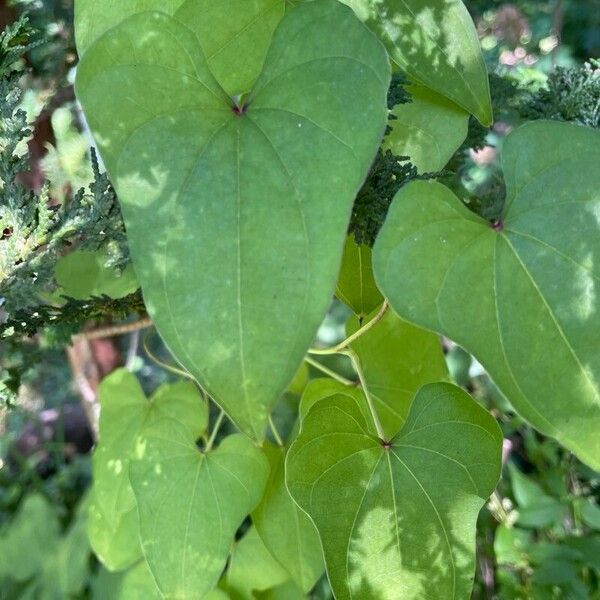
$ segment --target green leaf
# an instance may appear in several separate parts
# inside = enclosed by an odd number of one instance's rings
[[[279,585],[289,580],[290,575],[272,555],[263,543],[255,528],[251,528],[235,546],[231,554],[228,569],[225,578],[225,587],[233,600],[254,600],[254,592],[266,590]]]
[[[196,387],[190,382],[162,385],[148,401],[136,377],[122,368],[103,380],[99,390],[100,412],[100,439],[93,456],[93,485],[88,528],[90,540],[95,553],[109,570],[121,570],[135,563],[141,556],[141,550],[138,540],[138,519],[134,494],[129,482],[129,467],[133,452],[145,428],[154,423],[167,419],[177,419],[188,429],[192,438],[197,439],[205,431],[208,420],[208,407],[202,400]]]
[[[59,259],[55,267],[55,277],[57,282],[63,289],[63,295],[82,300],[105,295],[115,299],[122,298],[136,291],[139,287],[132,266],[128,265],[121,274],[117,274],[114,269],[106,266],[107,255],[103,252],[74,251]]]
[[[528,558],[527,554],[532,542],[531,537],[531,533],[522,529],[508,526],[504,524],[500,524],[497,528],[494,535],[494,554],[498,565],[507,564],[525,568],[528,564]]]
[[[140,538],[145,558],[163,595],[168,598],[193,599],[201,598],[215,587],[224,568],[235,533],[243,520],[259,503],[269,474],[269,465],[261,451],[243,435],[233,435],[224,439],[218,448],[207,453],[200,453],[187,427],[174,420],[161,420],[146,429],[136,446],[136,457],[130,467],[130,479],[137,503],[140,527]]]
[[[395,119],[390,122],[392,130],[384,139],[383,150],[390,149],[396,156],[409,156],[411,161],[421,173],[437,172],[443,169],[467,136],[469,116],[465,111],[444,97],[423,86],[412,85],[405,87],[411,96],[412,102],[396,105],[391,112]]]
[[[210,72],[196,34],[176,19],[155,12],[135,15],[108,32],[86,52],[78,68],[77,91],[115,186],[123,209],[131,251],[148,310],[172,353],[203,385],[242,431],[262,440],[269,411],[290,382],[326,313],[334,288],[352,204],[379,145],[387,120],[386,95],[390,78],[389,62],[382,46],[345,7],[333,0],[321,0],[300,5],[286,14],[275,33],[261,75],[247,99],[237,108]]]
[[[411,79],[446,97],[473,115],[484,125],[492,125],[493,119],[488,77],[475,26],[462,0],[340,0],[353,8],[358,17],[384,42],[392,58]]]
[[[321,545],[314,526],[306,514],[298,508],[289,494],[285,485],[285,449],[268,444],[262,447],[272,468],[262,501],[252,515],[253,522],[260,537],[270,552],[285,568],[299,587],[307,593],[311,590],[323,573],[324,569]],[[274,583],[268,587],[274,587]]]
[[[125,2],[118,0],[110,0],[100,3],[94,0],[77,0],[75,28],[78,48],[80,56],[99,38],[110,29],[134,15],[148,11],[159,11],[175,18],[195,33],[210,70],[226,92],[233,96],[248,91],[260,73],[273,33],[285,12],[286,0],[221,0],[217,2],[210,0],[129,0]]]
[[[255,596],[256,600],[307,600],[306,596],[298,586],[293,582],[288,582],[269,590],[256,593]]]
[[[600,312],[597,307],[600,255],[600,169],[600,134],[594,130],[566,123],[536,122],[520,128],[506,139],[502,156],[508,195],[498,230],[468,210],[450,190],[435,182],[412,182],[398,193],[374,249],[374,270],[379,286],[401,318],[450,337],[480,361],[517,411],[540,431],[557,439],[591,466],[600,469],[600,389],[600,345],[596,342],[600,324]]]
[[[439,383],[426,385],[417,393],[405,425],[387,448],[370,431],[356,402],[348,396],[338,395],[318,401],[303,420],[300,434],[290,449],[286,464],[286,481],[292,497],[312,518],[318,529],[324,549],[328,574],[336,599],[371,600],[375,598],[401,598],[405,600],[429,598],[469,598],[475,567],[475,529],[477,514],[497,483],[501,467],[502,434],[492,417],[462,390],[450,384]]]
[[[94,600],[159,600],[164,598],[157,588],[151,573],[145,561],[142,560],[128,570],[114,573],[102,568],[94,579],[92,585]]]
[[[414,326],[399,318],[392,310],[388,310],[379,322],[359,337],[351,346],[358,356],[366,379],[367,385],[375,403],[375,407],[385,432],[391,439],[405,422],[414,394],[425,384],[449,379],[439,336]],[[347,324],[347,334],[351,335],[359,329],[360,323],[356,317],[351,317]]]
[[[383,297],[377,288],[372,271],[371,248],[364,244],[356,245],[353,235],[348,235],[346,240],[342,262],[336,289],[336,296],[349,307],[362,319],[383,302]]]

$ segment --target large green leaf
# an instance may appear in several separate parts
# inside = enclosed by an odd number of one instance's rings
[[[149,11],[159,11],[176,18],[197,34],[199,44],[210,70],[227,93],[235,95],[248,91],[260,73],[273,33],[284,14],[286,4],[284,0],[199,0],[103,0],[76,0],[75,29],[79,54],[83,55],[91,45],[107,31],[133,15]]]
[[[148,401],[136,377],[124,369],[115,372],[102,382],[99,392],[100,408],[100,439],[93,456],[93,483],[88,528],[91,544],[96,554],[109,570],[121,570],[137,561],[141,556],[141,550],[138,540],[138,519],[134,494],[129,482],[129,466],[135,446],[146,427],[157,421],[165,419],[178,419],[190,432],[191,437],[198,438],[206,429],[208,418],[208,408],[193,383],[185,382],[161,386]]]
[[[380,38],[386,46],[392,59],[415,81],[446,97],[472,114],[484,125],[491,125],[493,119],[487,71],[474,24],[462,0],[340,0],[353,8],[358,17],[366,23]]]
[[[414,326],[399,318],[392,310],[388,310],[378,323],[359,337],[351,346],[359,358],[369,391],[372,395],[379,418],[388,437],[393,437],[404,423],[415,393],[425,384],[449,379],[439,336]],[[359,329],[360,323],[356,317],[351,317],[347,324],[347,334],[351,335]]]
[[[269,474],[268,462],[260,450],[245,436],[235,435],[225,438],[217,449],[203,453],[199,451],[188,429],[176,420],[162,420],[147,428],[136,444],[135,458],[130,467],[130,479],[137,503],[143,552],[160,590],[166,598],[193,599],[201,598],[215,587],[224,568],[235,533],[243,520],[259,503]]]
[[[542,432],[556,438],[594,468],[600,468],[600,360],[598,295],[600,272],[600,133],[577,125],[551,122],[537,122],[522,127],[507,138],[502,155],[508,194],[502,217],[494,227],[471,212],[448,189],[437,183],[412,183],[398,193],[374,249],[374,264],[376,280],[396,311],[407,320],[446,335],[477,357],[520,414]]]
[[[268,412],[293,377],[324,316],[334,290],[351,205],[377,150],[387,120],[386,95],[391,71],[384,48],[347,8],[334,0],[319,0],[301,5],[286,14],[275,34],[262,72],[246,102],[238,108],[210,72],[196,34],[179,21],[160,13],[140,13],[110,30],[85,53],[78,70],[77,91],[120,198],[135,266],[150,314],[174,355],[204,386],[243,431],[261,439]],[[190,23],[202,17],[187,15]]]
[[[395,119],[390,122],[391,130],[384,139],[383,149],[390,149],[396,156],[409,156],[411,161],[421,173],[438,172],[444,168],[452,156],[464,141],[467,135],[469,116],[465,111],[444,97],[422,86],[411,85],[406,88],[411,95],[412,102],[396,105],[391,111]]]
[[[336,289],[336,296],[353,310],[361,319],[365,317],[383,302],[383,296],[377,288],[372,271],[372,252],[369,246],[356,243],[353,235],[348,235],[346,240],[343,257]]]
[[[257,531],[269,551],[286,569],[298,586],[307,593],[311,590],[324,571],[322,551],[319,539],[313,524],[304,512],[299,509],[290,496],[285,485],[285,458],[286,450],[269,444],[263,448],[272,469],[263,498],[252,516]],[[275,587],[275,582],[268,587]]]
[[[450,384],[440,383],[426,385],[416,395],[405,425],[387,448],[371,433],[356,402],[346,395],[336,395],[316,403],[302,422],[301,433],[290,449],[286,464],[286,477],[288,488],[293,497],[315,522],[323,544],[328,575],[337,600],[384,600],[466,599],[470,597],[475,565],[475,526],[478,513],[500,476],[502,435],[493,418],[462,390]]]
[[[114,573],[102,568],[92,582],[93,600],[161,600],[163,597],[157,588],[151,573],[145,561],[142,560],[127,570]]]

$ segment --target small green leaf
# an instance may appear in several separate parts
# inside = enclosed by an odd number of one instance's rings
[[[356,244],[353,235],[348,235],[346,240],[342,262],[335,293],[338,298],[353,310],[359,318],[363,318],[383,302],[383,297],[377,288],[372,270],[371,248],[364,244]]]
[[[233,435],[224,439],[218,448],[207,453],[200,452],[190,431],[179,422],[171,419],[163,419],[148,427],[136,443],[135,458],[130,467],[130,479],[137,503],[140,527],[140,538],[145,558],[163,595],[168,598],[191,599],[201,598],[215,587],[224,568],[235,533],[243,520],[259,503],[269,474],[269,465],[261,451],[243,435]]]
[[[439,337],[404,321],[389,309],[378,323],[359,337],[351,346],[358,356],[365,376],[367,385],[375,403],[375,408],[388,437],[393,437],[404,423],[410,408],[412,400],[417,391],[425,384],[448,379],[448,373]],[[351,317],[347,324],[347,334],[351,335],[359,329],[360,324],[356,317]],[[367,321],[375,316],[371,315]]]
[[[336,599],[372,600],[376,598],[401,598],[405,600],[432,598],[469,598],[475,567],[475,527],[478,513],[499,479],[501,466],[502,433],[492,417],[462,390],[450,384],[439,383],[426,385],[416,394],[406,424],[386,448],[370,431],[356,402],[348,396],[338,395],[318,401],[303,420],[300,434],[288,453],[286,471],[288,489],[297,503],[310,515],[317,527],[323,544],[328,574]]]
[[[135,562],[142,556],[138,540],[138,522],[135,498],[129,482],[129,464],[136,444],[145,427],[163,419],[178,419],[190,432],[190,436],[196,439],[206,430],[209,409],[192,382],[182,382],[161,386],[148,401],[136,377],[122,368],[103,380],[99,390],[100,412],[100,440],[93,454],[93,485],[88,528],[91,544],[96,554],[109,570],[122,570]]]
[[[132,255],[147,307],[162,337],[178,360],[197,378],[242,431],[262,440],[268,414],[295,374],[328,308],[338,272],[352,204],[375,155],[387,122],[386,98],[391,68],[384,48],[346,7],[333,0],[303,3],[287,13],[274,34],[263,70],[250,95],[243,100],[228,97],[202,53],[205,41],[178,20],[161,13],[139,13],[111,29],[86,51],[78,68],[77,91],[121,202]],[[201,3],[196,3],[186,22],[198,24],[203,18]],[[223,3],[211,3],[224,22],[231,17]],[[229,66],[232,70],[252,48],[244,46]]]
[[[266,590],[279,585],[289,580],[290,575],[272,555],[263,543],[255,528],[251,528],[235,546],[231,554],[228,568],[225,578],[225,588],[234,600],[255,600],[254,592]]]
[[[467,9],[461,0],[340,0],[353,8],[358,17],[365,22],[370,29],[376,33],[386,46],[392,58],[411,79],[446,97],[472,114],[485,126],[491,125],[493,120],[488,77],[476,29]]]
[[[582,126],[555,122],[535,122],[520,128],[506,139],[502,156],[508,195],[502,216],[495,227],[469,211],[451,191],[435,182],[412,182],[398,193],[374,248],[374,271],[380,288],[402,318],[451,338],[479,360],[518,412],[544,434],[554,437],[594,468],[600,467],[600,346],[597,342],[600,320],[597,298],[599,292],[600,212],[600,133]]]
[[[304,512],[299,509],[290,496],[285,485],[285,449],[268,444],[262,447],[272,468],[262,501],[252,515],[253,522],[259,535],[270,552],[285,568],[299,587],[306,592],[310,591],[323,573],[324,568],[321,544],[313,524]]]
[[[383,150],[390,149],[396,156],[408,156],[420,173],[430,173],[442,170],[467,137],[469,114],[441,95],[425,87],[417,85],[411,85],[406,87],[411,96],[412,102],[396,105],[391,112],[395,119],[390,122],[392,130],[384,138]]]
[[[63,289],[63,295],[82,300],[105,295],[115,299],[122,298],[134,292],[139,288],[132,265],[128,265],[121,274],[116,273],[114,269],[106,266],[107,257],[104,252],[74,251],[59,259],[55,267],[55,277],[57,282]]]

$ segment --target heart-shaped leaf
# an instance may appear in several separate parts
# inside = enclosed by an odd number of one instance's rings
[[[285,459],[286,449],[267,444],[263,449],[272,468],[263,499],[251,516],[260,537],[270,552],[284,567],[299,587],[305,592],[309,592],[323,573],[324,569],[321,545],[316,531],[312,523],[305,513],[299,509],[290,496],[285,485]],[[275,587],[275,583],[268,587]]]
[[[467,135],[469,116],[465,111],[441,95],[423,86],[412,85],[405,87],[411,96],[411,102],[396,105],[391,112],[395,118],[390,122],[391,130],[384,139],[383,149],[390,149],[396,156],[409,156],[411,161],[421,173],[436,172],[444,168],[452,156],[464,141]]]
[[[75,29],[78,49],[81,56],[102,34],[133,15],[149,11],[159,11],[179,19],[196,33],[208,66],[228,94],[235,95],[248,91],[260,73],[271,38],[284,13],[286,4],[284,0],[202,0],[109,0],[76,0]]]
[[[129,465],[135,446],[146,427],[163,419],[176,419],[188,429],[192,438],[197,439],[206,429],[208,418],[208,409],[191,381],[161,386],[148,401],[136,377],[122,368],[104,379],[99,389],[100,413],[100,440],[93,454],[93,476],[92,499],[89,510],[88,532],[92,546],[96,554],[109,570],[121,570],[136,562],[141,556],[141,550],[138,540],[138,521],[135,498],[129,482]]]
[[[136,447],[135,458],[130,467],[130,479],[137,503],[142,547],[145,558],[163,595],[168,598],[191,599],[203,598],[216,585],[225,566],[236,531],[244,519],[259,504],[269,473],[269,464],[260,450],[246,437],[238,434],[225,438],[217,449],[201,454],[187,428],[175,420],[160,420],[145,430]]]
[[[238,105],[227,95],[207,65],[197,34],[179,20],[160,13],[140,13],[110,30],[85,53],[78,70],[77,91],[119,196],[127,228],[131,251],[148,310],[172,353],[203,385],[242,430],[261,440],[268,412],[293,377],[324,316],[333,293],[352,203],[377,149],[387,122],[386,96],[391,71],[384,48],[347,8],[334,0],[319,0],[294,7],[282,20],[274,36],[260,77],[249,96]],[[202,14],[189,15],[188,23],[195,23]],[[235,59],[244,62],[243,51]]]
[[[352,8],[360,19],[384,42],[392,58],[411,79],[437,92],[472,114],[484,125],[491,125],[493,119],[487,71],[481,51],[476,29],[467,9],[461,0],[340,0]]]
[[[439,336],[403,321],[392,310],[388,310],[380,321],[354,341],[351,346],[359,358],[369,391],[374,400],[374,404],[384,430],[388,437],[393,437],[404,423],[415,394],[423,385],[449,379]],[[347,323],[347,334],[352,335],[360,328],[359,320],[352,316]]]
[[[398,193],[374,249],[374,269],[379,286],[397,312],[406,320],[448,336],[478,358],[518,412],[543,433],[554,437],[590,465],[600,469],[600,343],[600,312],[597,308],[600,276],[600,133],[577,125],[538,121],[520,128],[506,139],[502,156],[508,195],[502,216],[494,227],[466,209],[450,190],[437,183],[414,182]]]
[[[293,498],[312,518],[318,529],[324,549],[327,570],[336,600],[371,600],[375,598],[400,598],[407,600],[430,598],[467,599],[471,591],[475,565],[475,526],[478,513],[498,481],[501,467],[502,433],[492,417],[462,390],[450,384],[438,383],[425,386],[416,395],[405,425],[389,444],[384,444],[371,433],[356,402],[347,395],[336,395],[316,403],[302,422],[301,432],[289,451],[286,464],[286,481]]]

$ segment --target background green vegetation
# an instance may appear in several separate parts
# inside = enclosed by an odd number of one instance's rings
[[[71,87],[76,58],[72,27],[72,3],[67,0],[18,0],[0,5],[0,30],[11,27],[0,42],[0,258],[0,598],[112,598],[118,583],[102,569],[89,550],[84,524],[93,434],[95,397],[100,379],[122,364],[136,373],[148,392],[177,376],[160,363],[169,357],[152,330],[135,329],[145,314],[129,264],[122,223],[110,184],[89,152],[89,143]],[[501,484],[480,516],[477,541],[478,563],[473,599],[600,599],[600,477],[551,440],[542,437],[522,422],[468,353],[446,341],[446,358],[453,377],[498,417],[505,439],[505,471]],[[490,219],[499,212],[505,195],[496,152],[507,132],[524,119],[549,118],[600,126],[600,65],[592,59],[600,56],[600,0],[470,0],[466,3],[475,18],[490,75],[497,122],[489,132],[472,122],[466,144],[454,155],[443,177],[469,207]],[[355,207],[352,229],[360,239],[373,240],[399,183],[418,174],[408,161],[401,164],[380,154]],[[291,429],[293,412],[306,379],[318,372],[302,371],[277,408],[276,419],[281,432]],[[349,310],[335,302],[319,334],[324,344],[340,341]],[[80,277],[73,279],[59,262],[74,249],[87,252],[78,256]],[[332,357],[326,365],[351,376],[344,359]],[[327,582],[320,581],[312,597],[330,598]],[[109,329],[124,322],[133,322],[132,331]],[[394,101],[402,100],[400,79]],[[94,333],[72,339],[82,331]],[[17,22],[26,13],[29,21]]]

